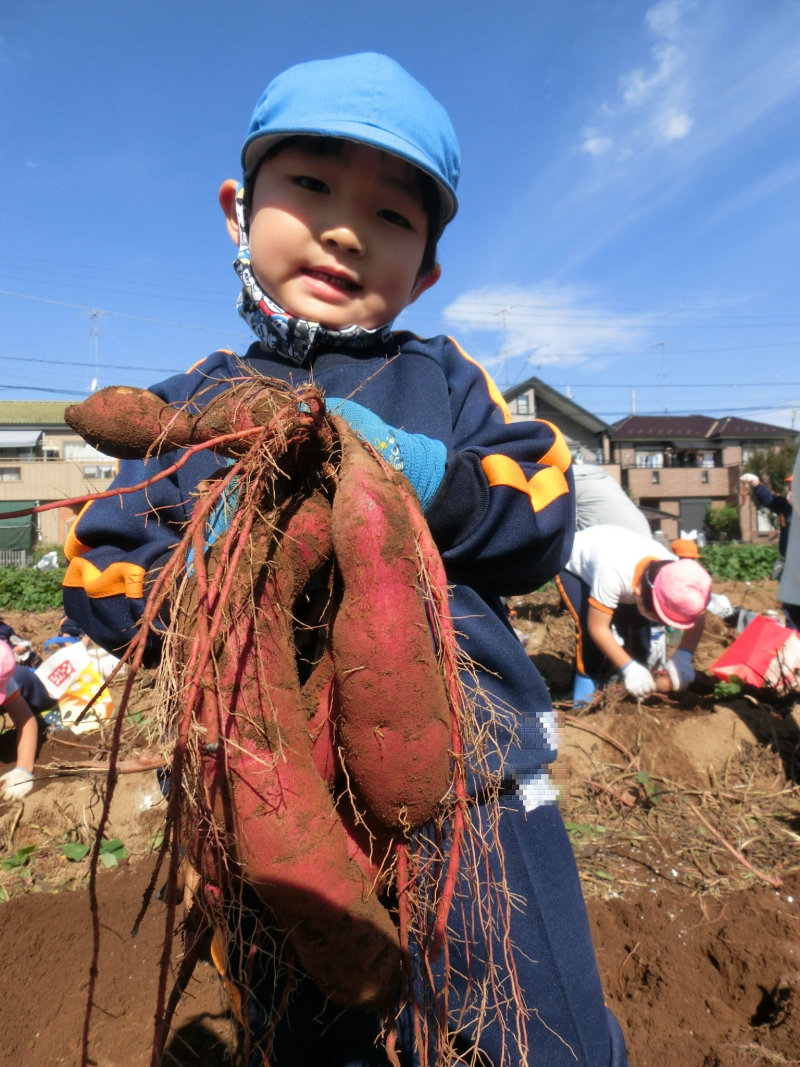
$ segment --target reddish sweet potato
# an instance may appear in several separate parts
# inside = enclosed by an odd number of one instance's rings
[[[335,749],[333,723],[338,714],[335,686],[334,665],[330,649],[326,646],[321,659],[302,689],[302,700],[307,719],[307,727],[311,743],[314,764],[321,778],[332,789],[342,774],[341,764]]]
[[[65,419],[85,440],[108,455],[123,459],[143,459],[158,441],[162,451],[209,442],[221,436],[272,426],[278,454],[282,454],[302,443],[312,442],[323,448],[328,448],[327,429],[323,421],[324,405],[318,392],[311,387],[296,395],[282,383],[265,378],[251,380],[227,389],[214,398],[196,415],[176,409],[149,391],[125,386],[109,387],[66,409]],[[240,440],[228,442],[217,450],[223,455],[236,456],[245,454],[255,438],[247,436]],[[302,401],[306,410],[299,410],[298,401]]]
[[[219,673],[220,706],[226,709],[225,735],[230,743],[220,747],[212,789],[219,790],[244,878],[271,908],[293,944],[302,963],[324,994],[340,1005],[370,1007],[388,1004],[396,993],[400,970],[398,937],[390,918],[372,891],[373,886],[349,856],[347,837],[327,786],[315,768],[297,672],[290,611],[296,597],[330,554],[329,507],[318,493],[305,501],[284,523],[278,550],[271,552],[273,538],[262,525],[254,534],[252,550],[242,561],[256,578],[249,612],[242,610],[249,597],[240,590],[233,606]]]
[[[391,828],[399,830],[422,825],[433,817],[438,803],[447,790],[450,776],[450,715],[446,691],[437,665],[419,584],[415,543],[407,509],[392,479],[366,451],[341,419],[331,418],[342,443],[341,471],[332,509],[332,530],[335,555],[343,584],[342,599],[332,624],[332,644],[340,705],[338,726],[346,765],[370,812]]]

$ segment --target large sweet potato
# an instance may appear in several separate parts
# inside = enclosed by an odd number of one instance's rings
[[[243,876],[273,910],[305,968],[325,994],[342,1006],[371,1007],[388,1004],[396,993],[400,970],[398,937],[388,913],[378,901],[370,881],[348,854],[348,839],[329,790],[314,765],[306,713],[303,706],[292,637],[291,608],[299,592],[330,555],[329,507],[321,494],[313,494],[285,520],[278,543],[264,524],[254,529],[252,546],[242,559],[243,578],[233,599],[219,674],[220,707],[225,709],[224,734],[228,743],[219,747],[212,787],[219,808],[227,809],[227,821]]]
[[[389,474],[371,457],[341,419],[331,417],[342,446],[340,475],[332,507],[332,530],[335,555],[344,590],[332,624],[332,644],[340,708],[337,730],[347,767],[370,812],[389,827],[399,830],[421,826],[433,817],[450,781],[450,712],[444,684],[438,669],[419,581],[416,546],[407,508],[392,479],[400,476]]]

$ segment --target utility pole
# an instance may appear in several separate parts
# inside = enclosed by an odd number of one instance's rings
[[[519,306],[521,302],[516,304],[504,307],[495,312],[501,319],[503,339],[501,353],[501,368],[499,378],[506,386],[508,385],[507,370],[507,358],[508,354],[507,343],[507,314]]]
[[[636,398],[635,391],[633,388],[631,391],[631,415],[636,415]]]
[[[88,392],[92,393],[97,390],[99,382],[99,342],[98,338],[99,328],[99,311],[93,310],[90,315],[91,323],[89,331],[90,345],[90,360],[94,356],[94,367],[95,373]]]

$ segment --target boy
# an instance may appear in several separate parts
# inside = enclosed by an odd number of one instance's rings
[[[443,108],[397,64],[383,55],[364,54],[296,66],[272,81],[253,114],[242,154],[244,182],[225,181],[219,194],[229,234],[239,249],[234,265],[243,284],[238,307],[258,338],[243,359],[252,371],[299,385],[311,375],[340,414],[408,477],[419,497],[453,585],[452,610],[486,692],[502,706],[515,709],[519,739],[505,766],[508,786],[500,828],[510,889],[527,903],[512,919],[521,984],[532,1013],[528,1025],[531,1064],[626,1064],[622,1034],[605,1010],[572,852],[542,766],[555,758],[555,730],[547,691],[507,622],[499,597],[533,590],[560,571],[568,557],[574,526],[569,452],[558,430],[546,423],[514,424],[494,383],[451,339],[390,331],[393,318],[437,281],[436,240],[456,212],[459,154],[454,132]],[[133,635],[149,579],[166,557],[191,509],[191,492],[215,469],[214,457],[205,452],[143,493],[92,504],[77,522],[65,548],[71,561],[64,592],[66,610],[96,641],[117,652]],[[301,988],[276,1036],[274,1064],[387,1064],[386,1053],[376,1045],[377,1019],[326,1007],[313,989]],[[203,389],[203,404],[214,394],[208,387],[242,372],[233,354],[218,351],[188,373],[156,386],[154,392],[170,402],[183,402]],[[500,1027],[490,1022],[482,1038],[478,1063],[511,1062],[501,1048]],[[141,463],[121,463],[117,485],[136,485],[144,477]],[[148,464],[147,476],[175,459],[168,454]],[[458,1040],[469,1049],[469,1028]]]

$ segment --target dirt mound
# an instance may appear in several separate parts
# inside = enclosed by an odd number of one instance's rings
[[[800,898],[800,877],[793,875],[780,892],[760,887],[730,895],[724,901],[690,898],[667,885],[623,899],[589,900],[589,913],[606,999],[623,1026],[633,1067],[731,1067],[795,1063],[800,1044],[800,923],[795,902]]]
[[[3,1062],[24,1067],[56,1064],[77,1067],[81,1059],[81,1043],[92,942],[88,892],[80,890],[73,892],[25,894],[0,907],[0,943],[3,947],[4,977],[0,1006]],[[98,879],[102,934],[90,1046],[91,1062],[107,1067],[149,1067],[158,968],[164,929],[164,908],[156,903],[147,914],[135,940],[129,934],[152,868],[149,862],[117,873],[100,872]],[[179,1013],[165,1065],[217,1067],[230,1062],[231,1026],[223,1006],[219,979],[213,966],[199,966]]]
[[[638,704],[611,686],[593,708],[576,716],[563,699],[569,693],[575,632],[552,586],[536,595],[514,601],[515,625],[528,639],[527,650],[562,704],[561,782],[563,815],[571,837],[588,907],[606,999],[624,1028],[632,1067],[753,1067],[800,1064],[800,918],[800,710],[756,692],[725,701],[715,700],[712,681],[701,674],[690,693],[652,697]],[[0,1015],[6,1058],[20,1067],[79,1063],[91,940],[86,859],[68,860],[62,845],[91,841],[102,795],[108,740],[101,734],[78,737],[65,733],[46,741],[38,757],[36,789],[22,805],[0,805],[0,858],[7,862],[32,845],[37,848],[0,874],[0,938],[5,953]],[[93,1060],[104,1067],[143,1067],[148,1063],[165,909],[154,901],[135,942],[128,935],[149,875],[164,805],[153,773],[120,776],[108,836],[118,837],[130,855],[118,869],[99,872],[102,942],[91,1048]],[[182,1005],[165,1063],[216,1067],[235,1046],[236,1036],[224,1011],[215,968],[200,965]],[[734,603],[761,610],[776,609],[773,583],[720,585]],[[152,697],[144,680],[126,733],[125,756],[133,755],[148,743],[145,725]],[[730,629],[712,619],[697,660],[708,664],[734,638]],[[38,1005],[33,1024],[19,1023],[25,1014],[8,990],[24,989],[24,1008]],[[10,737],[0,740],[0,774],[14,757]],[[26,636],[37,629],[14,620],[17,631]]]

